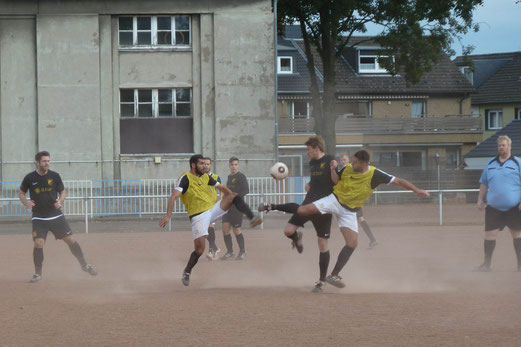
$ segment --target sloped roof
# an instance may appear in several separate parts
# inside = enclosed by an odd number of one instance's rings
[[[521,53],[519,53],[501,67],[486,81],[477,89],[477,93],[472,98],[472,104],[502,103],[521,102]]]
[[[497,138],[500,136],[506,135],[510,137],[512,141],[512,154],[519,156],[521,155],[521,120],[514,120],[490,137],[481,143],[469,152],[464,156],[466,158],[491,157],[497,156]]]

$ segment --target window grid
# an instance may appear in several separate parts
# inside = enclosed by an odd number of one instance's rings
[[[126,48],[136,47],[140,48],[157,47],[171,47],[175,46],[182,47],[187,47],[191,46],[191,17],[185,15],[181,16],[146,16],[119,17],[118,30],[119,47]],[[159,29],[158,24],[158,18],[166,18],[170,17],[170,29]],[[121,29],[122,25],[122,21],[132,17],[132,30],[128,29]],[[142,27],[148,17],[150,20],[150,28]],[[176,28],[184,22],[182,21],[186,21],[187,27],[179,29]],[[130,33],[132,33],[132,43],[127,43]],[[164,43],[166,37],[168,43]],[[141,26],[138,26],[139,22],[141,22]]]
[[[293,62],[292,57],[278,57],[278,69],[277,69],[279,74],[292,74],[293,72]],[[287,60],[289,63],[289,70],[283,70],[283,60]]]
[[[192,109],[191,105],[192,101],[192,92],[191,88],[179,88],[175,89],[133,89],[133,102],[127,101],[122,101],[122,94],[129,89],[120,89],[120,118],[192,118]],[[184,91],[188,93],[186,100],[177,100],[177,94]],[[164,94],[169,96],[166,100],[160,101],[159,94],[160,90]],[[171,107],[170,115],[165,115],[169,113],[167,112],[163,115],[161,115],[160,109],[167,110],[169,104]],[[125,112],[129,107],[131,105],[133,105],[133,114],[131,115]],[[171,93],[164,93],[167,91]]]
[[[489,130],[494,130],[501,129],[503,125],[502,118],[503,114],[502,110],[486,110],[486,129]]]
[[[359,64],[359,73],[388,73],[388,72],[385,68],[380,66],[379,62],[379,58],[386,58],[386,56],[371,55],[365,54],[359,54],[358,62]]]

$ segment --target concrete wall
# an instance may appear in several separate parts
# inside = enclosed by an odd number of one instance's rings
[[[160,178],[175,177],[187,168],[188,156],[164,155],[161,164],[154,164],[151,156],[120,157],[119,88],[192,88],[193,136],[194,152],[200,152],[215,159],[215,171],[227,173],[227,159],[233,155],[245,160],[240,168],[250,176],[267,169],[275,158],[274,105],[273,15],[269,0],[244,1],[226,0],[216,2],[204,0],[182,1],[153,0],[149,1],[36,1],[0,0],[0,128],[1,180],[17,180],[34,167],[32,161],[36,150],[50,150],[54,169],[59,170],[65,179]],[[117,16],[122,14],[190,14],[192,19],[192,49],[182,50],[129,52],[118,48]]]

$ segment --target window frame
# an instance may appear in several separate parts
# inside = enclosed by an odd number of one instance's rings
[[[361,74],[368,74],[372,73],[383,74],[389,74],[388,70],[380,66],[378,62],[379,58],[388,58],[388,56],[381,55],[375,54],[368,54],[366,53],[362,54],[360,49],[359,51],[358,49],[358,56],[357,60],[358,66],[358,73]],[[362,69],[362,65],[361,60],[363,58],[374,58],[375,60],[375,68],[373,69]]]
[[[469,66],[462,66],[460,67],[459,68],[460,72],[467,78],[472,85],[473,85],[473,72],[471,67]]]
[[[521,120],[521,107],[516,107],[518,108],[514,108],[514,120]]]
[[[485,112],[485,129],[488,130],[499,130],[503,128],[503,109],[486,109]],[[496,126],[491,126],[491,114],[494,113],[496,117],[497,117],[499,121],[497,122],[500,123]]]
[[[310,119],[311,114],[311,106],[309,101],[303,100],[293,100],[291,101],[290,102],[290,110],[289,115],[291,119],[306,119]],[[301,102],[306,103],[306,115],[300,115],[296,118],[295,117],[295,102]]]
[[[277,73],[280,74],[293,74],[293,57],[291,56],[278,56],[277,59]],[[289,59],[290,63],[290,70],[288,71],[282,71],[281,68],[282,64],[281,63],[282,59]]]
[[[173,118],[173,119],[184,118],[193,118],[193,92],[192,88],[120,88],[119,99],[119,115],[120,119],[131,119],[135,118],[140,119]],[[122,117],[121,112],[121,107],[122,103],[121,98],[121,90],[133,90],[134,100],[133,102],[134,106],[134,113],[132,117],[127,117],[129,116]],[[172,116],[159,116],[159,105],[170,104],[166,102],[159,102],[159,90],[171,90],[172,112]],[[139,117],[139,104],[152,104],[152,117]],[[177,104],[190,104],[190,116],[177,116]],[[190,93],[190,101],[177,101],[177,89],[188,89]],[[139,91],[146,91],[148,90],[152,91],[152,102],[139,102]],[[128,105],[131,103],[129,102],[123,102],[123,104]]]
[[[421,118],[426,116],[427,112],[426,107],[427,109],[426,101],[424,100],[412,100],[411,103],[411,117],[414,118]],[[413,114],[414,106],[412,105],[420,103],[422,104],[422,113],[419,115],[415,115]]]
[[[118,16],[117,26],[118,34],[118,48],[121,50],[132,50],[155,49],[192,49],[192,15],[156,15],[154,16],[138,15],[133,16]],[[150,28],[151,39],[150,44],[138,44],[138,33],[149,31],[147,30],[138,30],[137,23],[138,18],[151,18],[151,30]],[[170,17],[171,21],[170,32],[170,44],[158,44],[158,32],[166,32],[166,30],[158,30],[158,17]],[[188,31],[189,38],[188,40],[188,44],[180,44],[176,43],[176,33],[179,31]],[[188,17],[188,30],[176,30],[176,19],[182,17]],[[132,30],[120,30],[120,18],[132,18]],[[121,33],[123,32],[127,33],[132,32],[132,45],[121,45]]]

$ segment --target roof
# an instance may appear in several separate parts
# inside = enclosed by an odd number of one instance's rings
[[[506,135],[510,137],[512,141],[512,153],[515,155],[521,155],[521,120],[514,120],[490,137],[481,143],[473,149],[467,153],[464,157],[467,158],[490,157],[491,158],[497,156],[497,139],[499,136]]]

